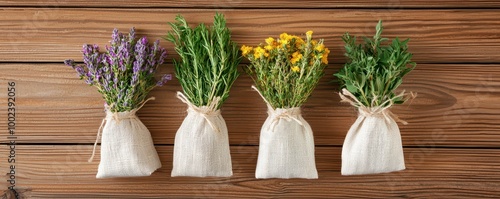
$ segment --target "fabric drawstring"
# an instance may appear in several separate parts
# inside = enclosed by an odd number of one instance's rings
[[[119,122],[124,119],[137,119],[136,112],[144,106],[147,102],[151,100],[155,100],[155,97],[151,97],[146,100],[140,103],[141,105],[137,108],[130,111],[127,115],[122,117],[118,115],[120,113],[116,112],[111,112],[109,108],[107,106],[106,109],[106,116],[102,121],[100,126],[98,130],[96,140],[94,144],[92,154],[88,161],[88,162],[92,162],[95,155],[96,148],[98,143],[101,136],[101,133],[105,124],[106,124],[108,120],[112,119],[118,122]]]
[[[221,113],[220,112],[219,110],[216,110],[219,103],[221,99],[221,97],[216,97],[206,106],[198,107],[189,101],[189,99],[181,92],[177,92],[177,98],[181,100],[184,103],[188,105],[188,108],[202,115],[202,117],[206,120],[209,125],[215,132],[219,133],[220,131],[219,127],[211,120],[210,120],[209,116],[215,116]]]
[[[253,85],[252,84],[252,89],[256,91],[262,98],[265,102],[268,108],[268,115],[269,115],[273,118],[268,130],[274,131],[274,129],[280,119],[284,119],[289,122],[293,120],[294,121],[296,121],[299,125],[303,127],[304,125],[298,117],[301,113],[299,107],[296,107],[287,109],[283,109],[277,108],[279,109],[274,109],[257,88]]]
[[[401,119],[395,114],[388,109],[394,104],[393,99],[400,98],[409,95],[403,91],[399,94],[392,98],[385,101],[378,106],[374,107],[367,107],[362,103],[350,92],[345,88],[339,93],[340,99],[341,97],[341,102],[346,102],[358,108],[360,115],[367,117],[368,116],[382,115],[385,120],[389,122],[392,118],[394,121],[399,122],[405,125],[409,123]],[[410,93],[410,98],[414,98],[417,96],[413,93]],[[372,100],[374,101],[377,99],[375,98]]]

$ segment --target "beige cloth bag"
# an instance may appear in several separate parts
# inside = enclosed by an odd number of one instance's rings
[[[388,109],[392,106],[392,100],[385,101],[380,107],[367,107],[357,100],[355,96],[344,88],[340,94],[342,101],[351,103],[353,106],[358,107],[359,115],[357,119],[348,132],[345,139],[342,150],[342,162],[341,175],[354,175],[384,173],[403,170],[405,166],[403,150],[400,131],[396,121],[408,124],[399,118]],[[395,97],[405,96],[404,92]]]
[[[221,115],[220,110],[217,110],[217,105],[220,101],[220,97],[215,98],[209,106],[195,107],[181,92],[177,92],[177,96],[180,100],[188,105],[187,115],[177,132],[175,138],[173,165],[171,176],[185,176],[204,177],[208,176],[223,177],[227,177],[232,176],[232,167],[227,127],[225,121]]]
[[[268,107],[268,117],[262,127],[260,137],[259,151],[255,177],[260,179],[271,178],[298,178],[317,179],[318,175],[315,162],[315,149],[313,133],[310,126],[301,115],[300,107],[296,107],[287,109],[273,109],[262,95]],[[255,90],[258,91],[255,87],[251,87]]]
[[[148,101],[155,98],[150,98],[144,102],[140,107],[131,111],[114,113],[108,109],[106,112],[106,117],[103,121],[99,130],[92,155],[88,162],[92,162],[95,152],[97,143],[99,139],[99,134],[102,128],[101,157],[96,178],[126,177],[149,176],[156,170],[162,166],[149,131],[136,115],[136,112]]]

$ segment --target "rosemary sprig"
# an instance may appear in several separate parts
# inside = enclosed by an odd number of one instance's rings
[[[376,33],[372,39],[363,37],[365,44],[356,44],[356,37],[352,37],[349,33],[345,33],[342,38],[345,43],[346,56],[349,60],[345,65],[338,73],[334,74],[339,80],[341,88],[345,88],[350,92],[365,106],[369,107],[384,106],[390,104],[381,104],[385,101],[390,100],[396,104],[404,103],[405,99],[402,97],[396,97],[395,90],[403,83],[403,77],[416,67],[416,62],[411,62],[412,54],[408,52],[408,39],[401,41],[396,37],[390,44],[384,45],[382,44],[389,39],[380,37],[383,30],[382,21],[379,21],[376,27]]]
[[[180,56],[180,60],[174,60],[175,74],[183,89],[184,93],[191,103],[197,106],[204,106],[208,105],[217,97],[222,97],[217,107],[218,109],[229,95],[229,90],[238,76],[237,67],[241,60],[237,44],[231,40],[231,32],[226,26],[226,21],[223,14],[216,14],[214,18],[213,26],[207,28],[203,23],[194,28],[190,28],[184,17],[179,15],[175,18],[176,23],[168,23],[173,29],[163,38],[175,44],[175,50]]]

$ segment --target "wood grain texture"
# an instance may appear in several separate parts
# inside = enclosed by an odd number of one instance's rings
[[[16,190],[25,198],[478,198],[500,198],[500,105],[500,1],[482,0],[371,0],[316,0],[304,2],[284,0],[265,1],[221,0],[146,0],[142,1],[120,0],[96,1],[72,0],[0,0],[0,115],[0,128],[6,129],[7,81],[15,81],[17,98]],[[186,106],[175,98],[175,92],[182,89],[176,79],[150,93],[158,99],[148,103],[138,114],[153,136],[163,167],[150,177],[136,178],[95,179],[99,157],[99,152],[93,163],[87,163],[100,122],[104,116],[103,101],[95,89],[84,84],[71,69],[63,65],[62,60],[70,58],[81,60],[81,46],[85,43],[95,43],[105,47],[114,27],[124,31],[135,25],[138,35],[154,40],[159,39],[170,29],[166,22],[172,22],[176,14],[183,14],[191,24],[210,23],[215,12],[225,13],[234,38],[239,44],[255,45],[281,33],[300,34],[313,29],[315,38],[324,38],[327,46],[332,52],[326,75],[303,108],[303,115],[313,128],[316,147],[316,159],[320,180],[288,179],[255,180],[254,175],[258,149],[260,128],[266,117],[266,107],[257,94],[250,89],[251,80],[245,73],[237,80],[222,111],[228,125],[234,176],[230,178],[206,178],[170,177],[174,136],[185,115]],[[410,103],[394,107],[393,111],[411,124],[400,125],[406,160],[407,170],[388,174],[353,176],[340,176],[341,147],[347,131],[356,118],[356,111],[348,105],[339,103],[338,85],[330,81],[345,61],[343,45],[339,37],[346,31],[356,35],[373,35],[377,19],[384,19],[385,37],[411,38],[410,49],[418,66],[406,79],[401,88],[418,93],[418,97]],[[7,189],[8,167],[7,131],[0,132],[0,174],[0,198],[11,197],[1,193]],[[159,72],[173,73],[171,58],[177,58],[170,42],[162,41],[161,45],[169,50],[168,62]]]
[[[150,177],[134,178],[94,179],[99,159],[92,163],[86,163],[91,151],[90,145],[53,146],[17,146],[17,154],[19,162],[16,166],[18,188],[26,196],[37,198],[110,198],[169,197],[180,198],[184,197],[195,198],[267,198],[271,197],[288,198],[321,198],[328,197],[375,198],[403,197],[408,198],[455,198],[500,197],[499,189],[500,185],[500,150],[484,149],[471,150],[455,149],[440,149],[429,147],[405,149],[407,170],[390,174],[351,176],[340,176],[340,147],[316,147],[316,159],[319,176],[319,180],[287,179],[255,180],[254,175],[258,147],[243,146],[231,148],[234,176],[230,178],[208,178],[170,177],[172,153],[172,146],[156,147],[162,160],[163,167]],[[5,161],[0,161],[1,172],[7,173]],[[0,146],[0,154],[7,153],[5,146]]]
[[[401,88],[418,93],[418,97],[408,104],[395,106],[393,111],[411,124],[400,125],[404,146],[414,146],[439,145],[439,146],[498,147],[500,142],[498,115],[500,108],[497,104],[500,99],[500,80],[494,77],[500,76],[500,65],[438,64],[420,64],[407,78]],[[5,96],[7,81],[14,79],[17,85],[18,125],[17,124],[18,143],[93,143],[101,120],[104,116],[102,99],[96,90],[80,81],[72,69],[61,64],[0,64],[3,72],[0,76],[0,96]],[[349,105],[341,103],[337,94],[338,86],[330,82],[334,79],[332,74],[340,68],[341,64],[334,64],[327,69],[326,74],[303,109],[303,115],[313,128],[316,145],[341,145],[350,126],[356,118],[356,110]],[[258,94],[251,90],[252,81],[247,75],[242,74],[231,90],[230,97],[223,107],[222,112],[228,126],[231,145],[258,145],[260,129],[266,117],[266,107]],[[158,99],[149,103],[137,114],[150,130],[156,144],[173,144],[175,134],[186,114],[186,106],[175,97],[175,92],[182,89],[175,79],[163,87],[158,88],[150,94]],[[172,65],[165,65],[160,72],[173,73]],[[6,132],[1,131],[0,142],[6,143]],[[1,108],[0,114],[5,115],[6,108]],[[0,125],[6,125],[6,120],[0,120]],[[6,107],[5,101],[0,102],[1,107]]]
[[[324,38],[326,44],[332,51],[330,62],[344,63],[343,46],[340,36],[347,31],[357,35],[373,35],[377,19],[383,19],[385,23],[385,36],[392,38],[398,36],[402,38],[411,38],[410,47],[414,55],[414,60],[420,63],[461,63],[465,62],[484,63],[500,62],[500,57],[497,53],[500,49],[500,13],[496,10],[356,10],[307,9],[300,10],[247,9],[243,10],[222,10],[233,33],[234,40],[241,44],[254,45],[263,42],[266,37],[278,35],[283,32],[298,34],[304,33],[308,30],[313,30],[315,38]],[[166,23],[174,20],[175,15],[182,13],[193,25],[201,22],[210,23],[216,10],[202,9],[82,9],[60,8],[4,8],[0,13],[0,26],[5,27],[0,30],[0,55],[0,62],[58,62],[70,58],[81,60],[80,47],[85,43],[95,43],[104,46],[110,37],[113,26],[125,32],[132,26],[136,27],[139,35],[147,35],[152,40],[159,39],[170,29]],[[161,44],[168,49],[172,57],[176,57],[171,44],[165,41]]]
[[[56,8],[61,7],[96,7],[107,8],[111,7],[140,8],[230,8],[294,8],[302,9],[307,8],[385,8],[393,9],[404,8],[496,8],[500,7],[500,2],[492,0],[468,0],[464,1],[452,0],[442,0],[438,1],[426,0],[348,0],[315,0],[304,2],[291,2],[288,0],[275,0],[271,1],[257,0],[250,1],[240,0],[212,0],[208,1],[200,0],[145,0],[141,1],[125,0],[92,1],[78,0],[24,0],[20,1],[12,0],[1,0],[0,6],[19,6],[42,7]]]

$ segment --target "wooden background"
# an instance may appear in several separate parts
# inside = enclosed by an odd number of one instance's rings
[[[500,53],[500,2],[491,0],[358,0],[354,1],[318,0],[308,2],[284,0],[267,1],[259,0],[250,1],[238,0],[203,1],[195,0],[171,1],[147,0],[143,1],[121,0],[98,1],[74,0],[0,0],[0,76],[0,171],[1,175],[0,190],[6,190],[8,148],[7,143],[7,81],[15,81],[17,94],[17,188],[23,197],[44,198],[97,198],[101,197],[130,198],[148,197],[197,198],[283,197],[426,198],[500,197]],[[175,15],[182,14],[194,25],[201,22],[210,23],[216,11],[224,13],[233,32],[233,37],[239,44],[256,45],[265,38],[283,33],[300,34],[313,29],[315,38],[324,38],[327,46],[332,50],[326,75],[303,108],[303,114],[313,128],[316,146],[316,157],[319,180],[285,179],[255,180],[254,176],[258,147],[259,130],[266,117],[265,105],[256,93],[250,89],[251,79],[243,73],[232,89],[230,97],[222,109],[229,130],[234,176],[230,178],[171,178],[172,152],[175,133],[185,115],[186,106],[174,97],[180,87],[176,80],[150,93],[158,99],[147,104],[138,114],[151,133],[163,164],[162,168],[149,178],[95,179],[99,157],[92,163],[87,163],[99,124],[104,116],[102,100],[96,90],[80,81],[73,70],[62,63],[63,59],[72,58],[81,61],[81,45],[87,43],[107,44],[114,26],[124,32],[134,25],[139,35],[146,35],[152,40],[161,38],[169,29],[166,23],[174,20]],[[409,44],[418,66],[406,79],[401,88],[419,93],[413,103],[396,106],[393,111],[411,124],[405,126],[400,125],[404,147],[407,170],[388,174],[353,176],[340,176],[340,152],[345,134],[356,118],[356,111],[348,105],[339,103],[338,86],[329,82],[345,61],[340,37],[346,30],[356,35],[372,35],[378,19],[384,19],[386,37],[412,38]],[[170,43],[163,41],[161,45],[169,49],[169,59],[177,57]],[[166,63],[161,72],[173,72],[172,63]]]

